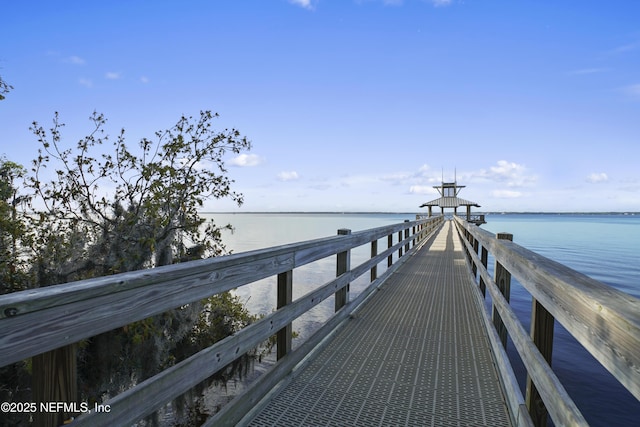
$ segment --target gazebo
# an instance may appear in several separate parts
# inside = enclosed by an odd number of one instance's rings
[[[480,205],[475,202],[460,198],[458,195],[461,189],[465,187],[464,185],[458,185],[456,180],[453,182],[441,182],[441,185],[433,187],[440,193],[441,197],[437,199],[424,203],[420,207],[428,207],[428,216],[432,217],[432,209],[435,205],[441,208],[441,213],[444,214],[444,208],[452,208],[455,215],[459,206],[466,206],[466,221],[480,225],[486,223],[484,215],[471,215],[471,206],[480,207]]]

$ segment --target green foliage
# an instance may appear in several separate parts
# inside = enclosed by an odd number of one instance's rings
[[[4,95],[14,88],[13,87],[5,82],[0,75],[0,100],[4,100],[5,98],[5,96]]]
[[[229,198],[239,204],[243,201],[242,195],[234,192],[225,165],[226,156],[250,149],[250,142],[235,129],[216,131],[212,125],[218,115],[204,110],[197,118],[183,116],[169,129],[157,132],[153,139],[142,139],[133,149],[127,143],[123,129],[112,140],[106,132],[106,119],[102,114],[92,113],[90,132],[73,147],[64,146],[62,132],[64,125],[55,113],[52,126],[47,130],[34,121],[31,129],[41,145],[28,173],[16,164],[3,159],[0,163],[0,249],[3,292],[19,290],[31,286],[45,286],[219,255],[224,251],[219,226],[202,218],[199,212],[207,199]],[[96,401],[115,394],[233,333],[255,320],[233,294],[225,293],[101,334],[79,344],[78,376],[83,400]],[[246,368],[250,355],[245,355],[210,381],[224,380]],[[29,197],[20,196],[14,180],[24,176]],[[24,275],[18,282],[17,271]],[[19,259],[28,261],[18,266]]]
[[[23,290],[29,287],[31,283],[28,271],[28,261],[25,256],[24,249],[27,245],[27,224],[26,219],[21,208],[26,199],[19,191],[18,184],[26,171],[21,166],[4,158],[0,158],[0,295]],[[30,361],[23,361],[6,366],[0,367],[0,401],[28,401],[30,388]],[[19,422],[20,414],[5,414],[8,423]]]
[[[22,178],[25,172],[24,167],[0,157],[0,295],[25,289],[28,285],[29,281],[24,268],[25,260],[21,256],[23,243],[26,239],[26,227],[25,218],[19,206],[26,201],[25,197],[20,195],[15,181]]]
[[[258,320],[258,317],[249,313],[246,309],[238,296],[228,292],[206,298],[203,302],[203,309],[198,313],[198,317],[192,330],[190,335],[175,349],[180,351],[176,356],[181,359],[190,356],[200,349],[208,347]]]
[[[208,112],[201,112],[199,119],[183,117],[170,129],[156,133],[156,140],[141,139],[136,152],[130,150],[126,143],[123,129],[112,143],[114,154],[100,153],[100,146],[108,143],[109,137],[103,133],[107,119],[95,112],[91,117],[93,128],[90,134],[78,142],[75,150],[61,148],[61,124],[56,113],[53,127],[48,131],[34,122],[31,128],[43,147],[33,164],[32,175],[27,182],[45,209],[40,217],[38,248],[53,237],[47,230],[54,230],[56,234],[73,238],[73,244],[68,238],[59,245],[72,249],[63,268],[59,259],[54,263],[41,257],[42,271],[46,277],[39,277],[43,284],[57,283],[87,277],[110,274],[167,264],[189,257],[188,247],[198,247],[205,256],[219,255],[223,250],[219,228],[213,223],[205,224],[198,211],[206,199],[228,197],[241,205],[243,197],[231,190],[232,181],[227,177],[224,159],[228,152],[237,153],[250,148],[250,143],[234,129],[217,132],[212,129],[212,120],[218,116]],[[41,175],[54,159],[57,164],[55,179],[45,183]],[[58,248],[48,248],[47,253],[59,252]],[[44,226],[46,222],[55,223],[53,227]]]

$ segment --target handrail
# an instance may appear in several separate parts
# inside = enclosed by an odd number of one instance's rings
[[[398,242],[392,245],[390,237],[388,248],[363,263],[348,270],[336,278],[231,336],[125,391],[107,402],[112,410],[107,414],[94,412],[83,415],[74,421],[74,425],[111,425],[114,418],[126,425],[150,414],[284,328],[295,319],[325,299],[346,288],[349,283],[398,251],[399,260],[412,244],[413,250],[442,224],[443,216],[407,222],[347,234],[213,258],[29,290],[0,296],[0,367],[149,317],[180,306],[272,276],[287,273],[300,266],[374,242],[381,238],[398,233]],[[372,272],[372,282],[367,291],[379,284],[385,275],[373,280]],[[353,304],[348,304],[348,309],[354,309]]]
[[[621,292],[552,260],[535,253],[508,240],[499,240],[492,234],[455,216],[455,221],[474,271],[479,271],[482,283],[488,286],[494,304],[535,386],[555,423],[559,425],[586,423],[555,375],[536,345],[514,314],[509,304],[486,269],[486,252],[491,253],[497,262],[516,278],[542,308],[561,323],[580,343],[636,397],[640,400],[640,299]],[[482,247],[482,260],[478,255],[478,242]],[[542,311],[531,316],[543,316]],[[536,325],[532,319],[532,329]]]

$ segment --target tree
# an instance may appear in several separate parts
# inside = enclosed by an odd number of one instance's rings
[[[243,196],[230,190],[232,181],[225,175],[224,155],[228,152],[237,153],[250,148],[250,143],[234,129],[217,132],[212,129],[212,121],[217,115],[202,111],[199,119],[182,117],[174,127],[156,134],[156,142],[145,138],[140,141],[137,155],[127,148],[123,129],[113,143],[115,154],[92,155],[110,138],[103,133],[106,119],[95,112],[91,117],[93,131],[76,145],[77,154],[71,149],[62,149],[60,131],[63,126],[55,115],[53,128],[48,133],[34,121],[32,129],[43,147],[34,163],[29,185],[35,192],[35,200],[44,206],[40,220],[51,223],[54,228],[64,227],[76,241],[66,259],[64,268],[57,267],[47,273],[58,277],[42,278],[45,282],[67,281],[86,276],[103,275],[168,264],[190,255],[189,248],[207,255],[218,255],[222,250],[219,228],[211,224],[203,230],[204,220],[198,212],[206,199],[229,197],[241,205]],[[59,163],[54,179],[44,184],[41,174],[53,159]]]
[[[5,98],[5,96],[4,95],[10,91],[13,87],[5,82],[0,75],[0,100],[4,100]]]
[[[25,169],[19,164],[0,158],[0,287],[0,295],[25,289],[28,285],[28,280],[24,273],[25,260],[20,255],[21,247],[25,246],[20,244],[26,235],[25,219],[18,207],[27,199],[20,195],[15,181],[23,177]]]
[[[106,118],[95,112],[91,117],[92,131],[77,143],[75,149],[63,147],[61,130],[64,126],[55,113],[52,127],[48,131],[34,121],[31,129],[42,145],[26,182],[34,194],[29,203],[34,214],[31,250],[33,254],[32,272],[38,287],[163,265],[222,253],[221,228],[213,222],[206,223],[199,212],[206,199],[230,198],[241,205],[242,195],[232,191],[225,164],[225,155],[250,149],[250,142],[235,129],[214,130],[212,121],[219,116],[203,110],[198,118],[183,117],[171,128],[156,133],[154,140],[143,138],[134,151],[126,143],[123,129],[112,142],[105,132]],[[105,333],[80,344],[79,354],[80,390],[86,400],[98,400],[105,395],[111,395],[198,351],[196,340],[211,343],[211,338],[202,338],[211,331],[203,327],[201,312],[212,308],[212,300],[194,303],[134,324]],[[251,317],[236,306],[227,304],[231,313],[245,323],[253,321]],[[108,143],[113,145],[113,154],[104,150]],[[51,167],[53,180],[44,178]]]
[[[24,252],[26,233],[26,220],[20,208],[25,200],[24,196],[20,195],[17,182],[21,179],[25,172],[23,167],[4,158],[0,158],[0,295],[26,289],[32,283],[28,274],[28,265]],[[0,367],[0,401],[17,402],[29,401],[30,379],[26,362],[22,361],[11,365]],[[3,414],[9,425],[17,423],[18,414]]]

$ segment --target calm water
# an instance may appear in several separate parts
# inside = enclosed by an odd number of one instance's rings
[[[513,233],[515,242],[604,283],[640,298],[640,215],[566,215],[544,214],[487,214],[487,223],[482,228],[494,233],[503,231]],[[552,367],[589,423],[595,426],[640,426],[640,403],[603,368],[556,322]],[[223,238],[227,248],[235,253],[266,247],[335,235],[340,227],[356,231],[415,219],[415,214],[209,214],[219,225],[230,223],[235,227],[235,233],[224,233]],[[294,299],[335,277],[335,257],[330,257],[294,271]],[[266,314],[275,309],[275,278],[269,278],[239,289],[237,292],[252,312]],[[299,334],[294,346],[315,331],[333,311],[333,300],[327,300],[307,315],[294,323],[294,328]],[[531,298],[514,279],[512,283],[511,302],[519,318],[528,330],[531,305]],[[513,345],[509,342],[508,351],[524,392],[525,374]],[[352,267],[361,263],[370,255],[368,246],[352,250]],[[359,293],[368,283],[368,277],[363,277],[350,285],[352,295]],[[386,240],[379,243],[379,248],[386,248]],[[385,269],[385,263],[379,266],[379,273]]]

